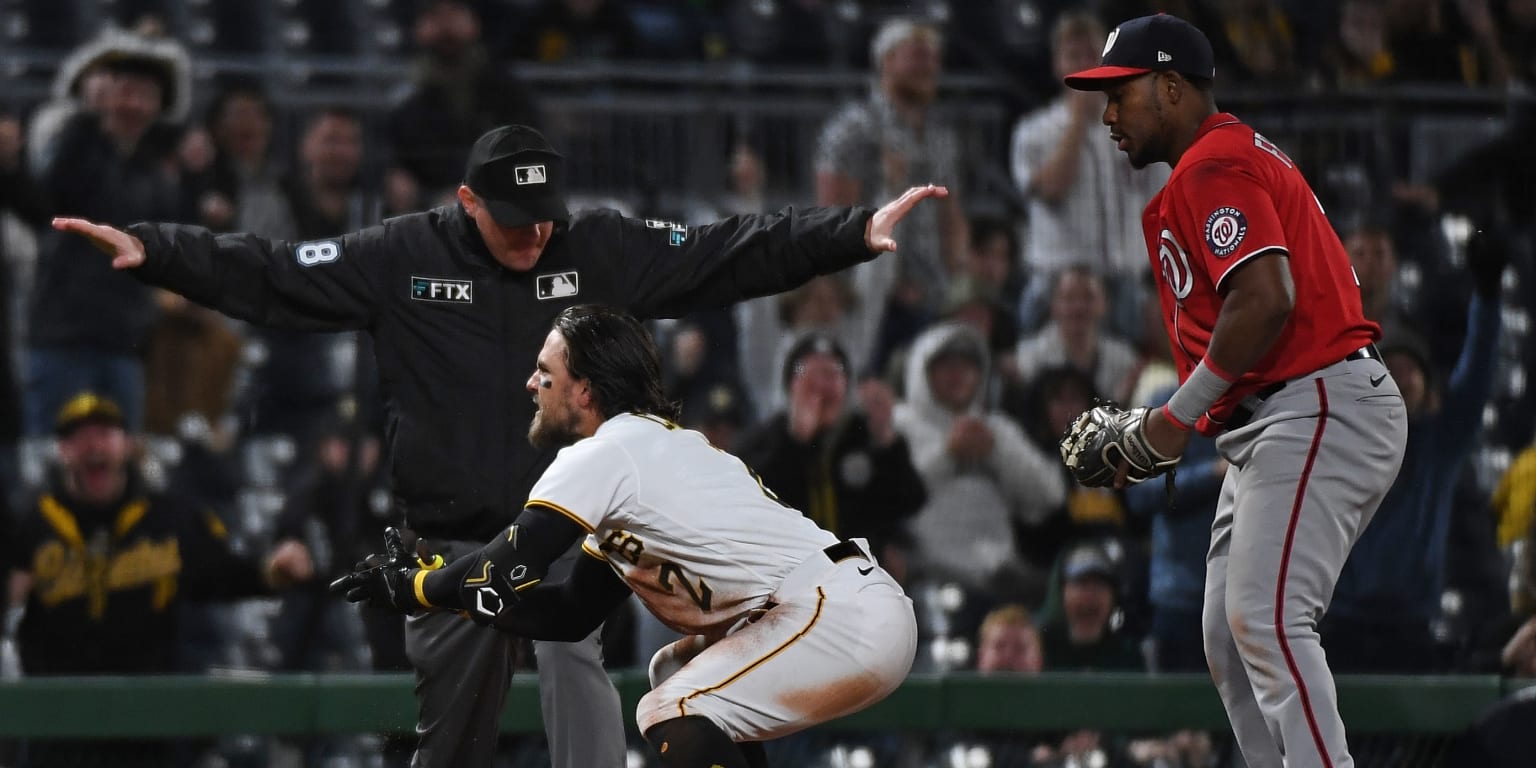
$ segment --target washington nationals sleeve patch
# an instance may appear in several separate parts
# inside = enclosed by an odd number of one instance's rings
[[[1224,258],[1232,254],[1244,240],[1248,230],[1247,220],[1242,212],[1232,207],[1221,207],[1210,214],[1205,224],[1204,233],[1208,247],[1215,256]]]

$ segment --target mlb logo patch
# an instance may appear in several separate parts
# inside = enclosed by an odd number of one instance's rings
[[[577,295],[579,291],[579,274],[575,270],[549,274],[538,275],[536,279],[536,297],[540,300],[547,300],[563,298]]]
[[[421,301],[472,304],[472,281],[466,280],[411,276],[411,299]]]
[[[540,165],[518,166],[514,168],[515,182],[518,185],[544,184],[547,180],[546,167],[540,163]]]

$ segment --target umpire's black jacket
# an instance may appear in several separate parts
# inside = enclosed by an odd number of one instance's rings
[[[557,228],[535,268],[525,274],[507,270],[492,259],[471,219],[456,205],[387,220],[381,225],[329,240],[295,243],[270,241],[246,234],[216,235],[201,227],[138,223],[127,230],[145,244],[146,260],[133,274],[237,318],[261,325],[313,331],[364,329],[373,334],[381,384],[388,405],[394,492],[409,526],[426,538],[485,540],[497,534],[523,506],[529,489],[554,456],[530,447],[526,435],[535,407],[523,387],[556,314],[569,304],[600,303],[623,308],[640,317],[669,317],[790,289],[818,275],[837,271],[873,257],[864,240],[869,208],[822,208],[735,217],[704,226],[685,228],[663,221],[630,219],[610,210],[581,211]]]

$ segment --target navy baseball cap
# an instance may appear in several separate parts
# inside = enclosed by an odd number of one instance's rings
[[[570,217],[566,204],[564,159],[537,130],[523,125],[507,125],[488,131],[477,140],[470,153],[464,182],[485,204],[497,224],[506,227],[519,227],[543,221],[565,221]]]
[[[1214,56],[1211,44],[1205,34],[1188,22],[1170,14],[1156,14],[1125,21],[1109,34],[1101,58],[1100,66],[1069,75],[1064,80],[1067,86],[1076,90],[1091,91],[1103,90],[1113,81],[1157,71],[1174,71],[1190,76],[1213,80],[1215,75]]]

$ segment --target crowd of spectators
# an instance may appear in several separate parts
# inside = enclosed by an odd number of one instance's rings
[[[1531,42],[1536,32],[1536,6],[1527,0],[1017,0],[489,0],[477,0],[474,20],[441,18],[427,40],[420,25],[421,0],[376,0],[360,7],[329,3],[287,3],[270,10],[262,0],[199,11],[174,0],[122,0],[93,9],[126,27],[146,14],[156,14],[162,27],[200,49],[228,52],[261,52],[277,47],[300,53],[396,55],[438,47],[473,24],[482,44],[461,50],[463,67],[477,60],[582,63],[593,61],[728,61],[812,69],[862,70],[870,67],[866,52],[880,20],[895,14],[923,16],[944,24],[953,43],[943,55],[947,67],[968,71],[1007,70],[1038,97],[1049,97],[1060,86],[1051,73],[1050,37],[1060,14],[1085,10],[1111,22],[1162,10],[1186,18],[1211,31],[1219,68],[1227,82],[1351,88],[1407,80],[1483,86],[1530,79],[1536,71]],[[92,33],[100,20],[86,17],[92,4],[19,0],[6,34],[20,45],[65,49]]]
[[[46,34],[32,5],[33,45],[80,43],[62,62],[48,101],[10,104],[0,85],[0,483],[0,572],[12,570],[6,636],[53,637],[39,627],[77,598],[67,622],[101,621],[196,597],[268,594],[232,607],[187,605],[176,646],[150,663],[102,660],[91,648],[40,658],[6,656],[7,673],[144,672],[238,666],[291,670],[403,669],[398,622],[326,600],[319,587],[368,551],[391,516],[378,388],[366,335],[275,332],[239,324],[112,270],[85,242],[46,228],[55,212],[123,226],[141,220],[176,221],[299,241],[330,236],[451,199],[473,137],[502,123],[544,124],[549,108],[508,63],[741,59],[776,68],[869,70],[869,94],[829,111],[806,156],[816,179],[800,204],[870,204],[916,183],[949,183],[952,195],[898,226],[899,252],[779,296],[654,324],[685,424],[740,455],[782,499],[843,537],[865,537],[918,603],[924,638],[918,668],[1028,674],[1055,669],[1203,671],[1199,620],[1208,532],[1226,467],[1208,439],[1190,443],[1172,500],[1159,483],[1117,491],[1076,487],[1057,459],[1056,441],[1070,420],[1100,397],[1134,405],[1161,403],[1175,383],[1138,215],[1168,169],[1132,170],[1099,125],[1102,96],[1061,90],[1060,75],[1093,64],[1113,23],[1157,9],[1182,14],[1211,34],[1222,83],[1352,92],[1405,82],[1520,92],[1536,80],[1536,0],[1160,0],[943,2],[510,0],[372,3],[396,13],[412,75],[376,116],[332,106],[298,108],[259,77],[219,77],[209,93],[193,93],[193,45],[180,39],[174,3],[116,3],[117,11],[163,15],[133,28],[106,27],[83,42]],[[1397,484],[1347,566],[1322,632],[1335,672],[1536,672],[1536,408],[1526,387],[1536,355],[1528,328],[1536,252],[1531,113],[1512,109],[1503,132],[1427,177],[1329,208],[1354,263],[1367,314],[1386,329],[1381,347],[1410,402],[1410,450]],[[142,487],[167,531],[186,531],[183,572],[128,584],[152,604],[112,611],[120,584],[49,594],[35,576],[62,555],[39,542],[73,528],[80,580],[115,550]],[[1004,157],[974,157],[940,109],[946,74],[963,70],[1007,78],[1015,121]],[[713,215],[763,210],[765,183],[785,174],[745,140],[731,147],[729,194],[697,206]],[[67,510],[77,474],[118,470],[117,442],[83,454],[68,444],[85,421],[134,437],[128,485]],[[666,630],[617,619],[607,642],[612,667],[642,665]],[[214,586],[185,549],[215,538],[242,578]],[[1005,168],[1015,196],[993,201],[959,185],[964,167]],[[1025,745],[1039,763],[1109,743],[1084,731]],[[1471,225],[1494,231],[1509,264],[1468,263],[1463,246]],[[1158,743],[1158,754],[1199,754],[1211,744],[1187,733]],[[278,557],[282,578],[253,576],[256,557]],[[628,210],[634,216],[682,217],[679,211]],[[52,647],[94,643],[86,631]],[[1321,187],[1326,169],[1302,167]]]

